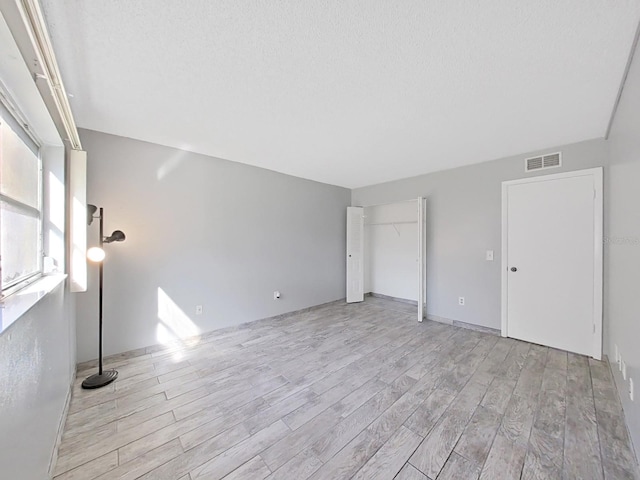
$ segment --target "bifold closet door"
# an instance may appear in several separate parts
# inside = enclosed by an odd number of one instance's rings
[[[419,290],[418,297],[418,321],[422,322],[425,316],[426,296],[426,219],[425,215],[426,207],[426,200],[422,197],[418,197],[418,233],[419,237],[418,268],[418,286]]]
[[[364,209],[361,207],[347,207],[347,254],[346,295],[347,303],[362,302],[364,299]]]

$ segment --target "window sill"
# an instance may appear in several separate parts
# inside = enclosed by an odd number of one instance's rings
[[[66,274],[53,274],[44,276],[26,287],[10,295],[0,303],[0,334],[4,333],[13,323],[26,313],[43,298],[57,287],[64,282],[67,276]]]

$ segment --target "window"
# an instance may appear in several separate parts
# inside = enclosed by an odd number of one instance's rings
[[[18,123],[3,110],[4,115],[0,117],[0,259],[2,295],[6,295],[39,276],[42,271],[43,244],[42,239],[42,185],[41,162],[36,144],[20,128]]]

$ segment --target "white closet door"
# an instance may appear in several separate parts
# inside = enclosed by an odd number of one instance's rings
[[[418,197],[418,213],[419,249],[418,259],[419,269],[419,279],[418,283],[419,287],[418,300],[418,321],[422,322],[424,318],[424,311],[426,300],[426,270],[425,266],[426,248],[426,220],[425,216],[426,204],[424,197]]]
[[[346,293],[347,303],[360,302],[364,300],[364,269],[363,260],[364,254],[364,209],[361,207],[347,207],[347,258]]]

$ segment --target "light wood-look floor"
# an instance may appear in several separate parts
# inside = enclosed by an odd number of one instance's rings
[[[634,479],[636,466],[608,364],[565,352],[438,323],[415,321],[415,307],[370,297],[364,304],[333,304],[289,318],[260,321],[208,334],[198,343],[168,350],[154,349],[131,359],[124,355],[108,362],[121,373],[116,383],[97,391],[82,391],[79,384],[92,370],[79,371],[57,463],[55,479],[247,479],[328,480],[347,479],[445,480],[450,479]]]

